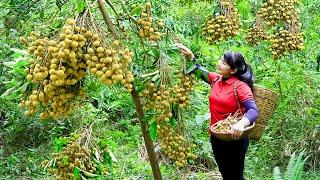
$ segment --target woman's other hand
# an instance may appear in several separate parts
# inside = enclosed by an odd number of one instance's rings
[[[194,55],[192,51],[187,47],[180,43],[178,43],[174,44],[174,45],[179,48],[182,53],[183,54],[188,58],[193,59],[194,57]]]

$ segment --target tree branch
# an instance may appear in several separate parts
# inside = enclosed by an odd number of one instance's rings
[[[112,21],[111,21],[109,16],[106,10],[104,5],[104,1],[102,0],[98,0],[98,3],[100,11],[101,12],[104,19],[107,25],[109,32],[110,32],[114,35],[117,36],[117,34],[112,23]]]

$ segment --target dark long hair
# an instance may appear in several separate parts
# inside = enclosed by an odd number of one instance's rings
[[[240,80],[248,84],[251,89],[252,90],[253,90],[254,78],[254,76],[250,65],[246,63],[244,58],[242,54],[238,52],[226,52],[224,55],[224,60],[232,69],[236,69],[237,71],[234,75]]]

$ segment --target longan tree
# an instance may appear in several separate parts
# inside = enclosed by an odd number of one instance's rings
[[[26,109],[25,115],[30,116],[39,114],[41,119],[67,117],[70,112],[79,106],[85,94],[83,89],[84,77],[89,74],[96,76],[100,82],[109,86],[121,85],[131,94],[136,110],[153,173],[154,179],[162,179],[152,139],[150,135],[150,128],[158,132],[158,139],[161,144],[161,150],[178,168],[186,165],[189,159],[193,159],[197,156],[192,154],[193,144],[188,142],[185,138],[182,119],[183,109],[189,104],[190,96],[194,83],[194,75],[186,75],[186,61],[181,57],[178,51],[174,52],[170,46],[173,42],[173,36],[168,29],[164,29],[164,22],[153,15],[150,2],[138,5],[138,14],[132,15],[124,2],[120,3],[123,13],[121,18],[112,3],[108,0],[108,4],[117,16],[117,26],[113,24],[105,8],[104,1],[98,0],[99,9],[108,28],[107,32],[100,26],[89,8],[74,18],[69,18],[57,35],[49,37],[42,37],[40,33],[32,33],[26,38],[19,38],[27,47],[30,55],[29,65],[26,71],[26,78],[30,83],[19,107]],[[56,177],[73,178],[70,174],[75,166],[81,166],[80,158],[89,162],[88,152],[81,147],[78,148],[80,152],[74,152],[67,148],[62,153],[76,153],[78,160],[71,158],[73,166],[67,167],[60,163],[62,169],[51,170]],[[90,164],[82,167],[94,173],[96,169]],[[70,147],[77,146],[76,141]],[[130,24],[126,28],[124,24]]]

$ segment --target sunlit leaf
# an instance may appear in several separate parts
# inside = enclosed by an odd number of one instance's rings
[[[157,137],[157,123],[155,122],[153,123],[150,125],[149,124],[149,129],[150,135],[153,141],[155,141]]]
[[[77,0],[77,12],[80,13],[85,9],[86,5],[84,1],[85,0]]]

